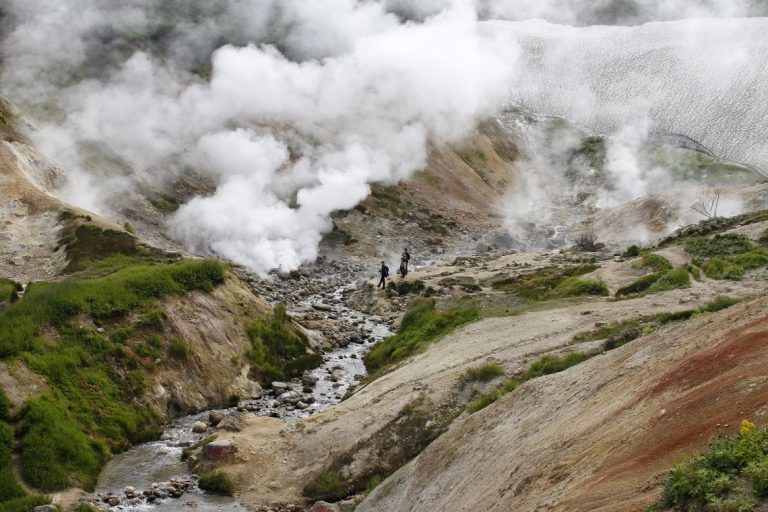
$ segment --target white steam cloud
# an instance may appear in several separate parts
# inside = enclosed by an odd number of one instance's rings
[[[599,131],[616,133],[607,155],[617,186],[599,205],[608,206],[653,190],[664,174],[642,171],[633,160],[633,145],[650,132],[682,133],[714,145],[718,153],[756,164],[768,157],[759,138],[768,116],[751,109],[765,99],[765,20],[723,22],[725,30],[714,30],[714,22],[645,25],[636,29],[596,27],[580,29],[524,20],[536,18],[563,24],[638,24],[649,20],[764,15],[767,7],[749,0],[600,0],[587,4],[579,0],[71,0],[8,0],[0,10],[0,28],[4,27],[2,91],[33,116],[38,128],[32,136],[42,151],[65,169],[67,178],[58,193],[78,205],[106,214],[133,188],[170,183],[185,168],[200,170],[217,181],[215,194],[190,200],[172,218],[172,233],[196,252],[219,255],[262,271],[273,268],[290,269],[315,258],[321,235],[329,229],[331,212],[352,207],[369,194],[371,182],[395,183],[425,165],[429,143],[449,143],[463,139],[481,118],[494,114],[507,99],[536,112],[565,116]],[[523,216],[553,184],[546,175],[530,175],[549,164],[542,159],[526,175],[527,189],[542,192],[511,209]],[[752,94],[739,106],[717,99],[735,91]],[[506,23],[481,21],[488,19],[513,20]],[[722,127],[733,139],[725,142]]]
[[[162,180],[179,160],[216,177],[219,185],[213,196],[197,198],[182,206],[172,221],[172,232],[198,252],[216,254],[260,270],[273,268],[290,269],[315,258],[322,233],[330,229],[329,215],[335,210],[352,208],[369,194],[372,182],[395,183],[426,164],[428,142],[446,143],[461,139],[480,118],[494,113],[505,99],[517,50],[512,40],[489,40],[479,35],[475,10],[459,1],[421,23],[400,23],[380,6],[347,0],[286,2],[279,12],[296,23],[280,41],[286,52],[309,57],[325,55],[324,59],[292,60],[273,45],[222,46],[213,53],[209,81],[204,81],[170,62],[154,58],[149,52],[137,51],[106,78],[82,80],[58,96],[65,107],[66,119],[42,125],[35,136],[43,151],[71,169],[70,179],[63,191],[73,201],[103,212],[115,200],[112,191],[126,184],[125,176],[98,186],[99,194],[83,193],[83,187],[92,190],[94,181],[83,156],[82,142],[95,143],[132,169],[131,179],[145,183]],[[67,49],[68,67],[87,66],[86,45]],[[16,62],[22,69],[15,77],[46,76],[46,64]],[[24,44],[27,26],[10,38],[11,44]]]

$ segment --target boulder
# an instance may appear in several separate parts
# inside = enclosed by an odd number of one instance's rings
[[[196,433],[204,433],[206,432],[208,428],[207,424],[201,421],[198,421],[193,424],[192,431]]]
[[[204,456],[209,459],[220,459],[232,455],[238,451],[238,446],[233,440],[215,440],[204,447]]]
[[[310,374],[306,374],[302,376],[302,382],[303,386],[310,387],[316,385],[319,379],[317,377]]]
[[[238,412],[232,412],[226,416],[219,422],[218,427],[219,430],[226,430],[231,431],[238,432],[242,430],[242,414]]]
[[[271,386],[276,396],[278,396],[282,394],[288,390],[289,386],[287,383],[281,382],[275,381],[277,382],[272,382]]]
[[[214,426],[218,425],[224,418],[226,414],[222,411],[210,411],[208,419],[209,419],[209,423]]]

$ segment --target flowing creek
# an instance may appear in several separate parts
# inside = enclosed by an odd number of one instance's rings
[[[88,501],[102,510],[174,512],[193,509],[199,511],[239,512],[247,510],[233,498],[208,494],[197,488],[196,478],[181,459],[183,448],[212,433],[193,433],[192,427],[196,421],[207,422],[210,411],[178,418],[164,432],[160,440],[136,446],[121,454],[114,456],[107,464],[100,475],[97,487]],[[350,308],[344,304],[344,295],[355,289],[353,284],[334,288],[330,293],[309,296],[295,303],[297,307],[307,309],[319,304],[328,305],[328,314],[355,326],[360,335],[357,341],[324,354],[324,363],[317,368],[306,372],[303,378],[288,382],[289,387],[312,403],[296,405],[270,393],[258,399],[241,402],[238,407],[220,411],[226,413],[239,410],[263,416],[270,415],[293,421],[310,415],[339,403],[346,392],[366,374],[362,358],[376,342],[391,334],[389,326],[380,319]],[[315,384],[310,388],[305,385],[308,376]],[[145,490],[150,490],[151,499],[146,498]],[[174,491],[181,496],[173,497]]]

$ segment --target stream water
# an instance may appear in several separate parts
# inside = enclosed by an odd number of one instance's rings
[[[164,432],[160,440],[136,446],[110,460],[101,473],[92,501],[104,510],[172,512],[186,510],[232,512],[246,511],[234,498],[207,494],[198,489],[195,478],[181,459],[182,450],[210,433],[198,434],[192,432],[192,426],[197,421],[207,422],[209,411],[176,419]],[[342,299],[347,286],[335,290],[324,297],[336,299],[329,313],[343,318],[357,327],[361,335],[361,341],[326,353],[322,365],[305,373],[317,381],[310,392],[299,379],[286,383],[293,389],[312,400],[305,408],[299,408],[271,394],[240,405],[252,413],[260,415],[277,415],[289,421],[308,416],[339,403],[346,392],[366,374],[362,358],[374,343],[391,334],[389,327],[378,319],[345,306]],[[143,491],[152,487],[165,488],[176,484],[187,489],[180,498],[166,497],[155,499],[151,504],[139,496]],[[317,296],[311,296],[300,302],[300,306],[309,307],[322,299]],[[132,500],[125,495],[128,487],[136,488],[136,498]]]

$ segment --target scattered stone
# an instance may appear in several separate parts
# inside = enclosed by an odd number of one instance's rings
[[[320,380],[316,376],[309,374],[305,374],[302,378],[302,384],[307,387],[311,387],[317,384],[318,380]]]
[[[232,412],[222,419],[219,424],[218,427],[219,430],[226,430],[236,432],[242,431],[242,414],[238,412]]]
[[[215,440],[204,447],[204,456],[209,459],[220,459],[236,453],[238,450],[237,444],[231,440]]]
[[[597,321],[599,322],[595,322],[594,325],[597,328],[607,327],[608,323],[603,321]]]
[[[296,405],[296,408],[302,410],[306,409],[310,406],[308,404],[302,401],[298,401]]]
[[[198,421],[193,424],[192,431],[196,433],[204,433],[206,432],[208,428],[207,424],[201,421]]]
[[[313,309],[315,309],[319,311],[327,312],[331,312],[333,311],[333,307],[327,304],[316,302],[311,305]]]
[[[287,383],[281,382],[275,381],[277,382],[272,382],[271,386],[276,396],[279,396],[285,392],[289,389],[289,385]]]
[[[219,424],[224,418],[226,414],[222,411],[211,411],[208,416],[209,422],[211,425],[215,426]]]

